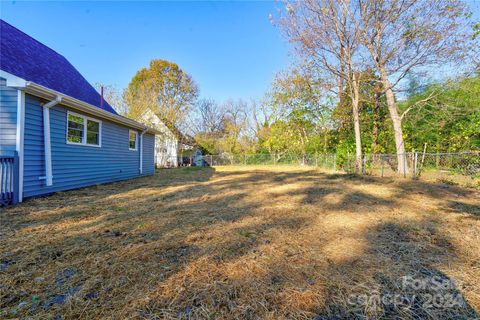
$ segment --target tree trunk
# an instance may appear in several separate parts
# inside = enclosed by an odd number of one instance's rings
[[[356,159],[355,164],[356,172],[362,172],[362,159],[361,136],[360,126],[359,113],[359,85],[356,79],[356,75],[353,75],[352,84],[352,108],[354,124],[355,139],[356,151]]]
[[[343,104],[344,96],[343,98],[344,92],[343,94],[344,84],[344,80],[342,76],[340,76],[339,79],[339,86],[338,90],[339,100],[339,105],[341,105]],[[345,69],[344,54],[345,51],[343,45],[342,45],[340,49],[340,60],[339,58],[340,64],[340,73],[343,74],[344,74]]]
[[[381,94],[377,88],[375,88],[375,99],[373,119],[372,138],[372,153],[376,154],[379,151],[378,142],[379,125],[380,121],[380,107],[381,109],[380,100]]]
[[[408,172],[408,169],[404,160],[405,152],[405,148],[402,129],[400,116],[398,114],[397,106],[395,101],[394,94],[387,76],[386,72],[384,68],[380,68],[381,78],[382,84],[385,89],[386,100],[393,126],[397,157],[397,171],[400,173]]]

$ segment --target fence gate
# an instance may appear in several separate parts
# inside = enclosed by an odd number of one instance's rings
[[[16,204],[18,201],[18,181],[19,173],[18,156],[17,152],[0,152],[0,206],[3,206],[11,204]]]

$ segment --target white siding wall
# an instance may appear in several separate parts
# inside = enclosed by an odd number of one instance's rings
[[[158,167],[174,167],[178,166],[177,153],[178,144],[176,139],[167,136],[161,135],[156,135],[155,154],[155,162]]]
[[[178,167],[178,141],[176,137],[160,119],[157,115],[154,114],[151,110],[147,110],[143,117],[143,122],[161,132],[156,135],[155,144],[155,163],[157,167]]]
[[[16,145],[17,105],[18,95],[17,90],[6,86],[6,80],[0,77],[0,152],[5,151],[16,151]]]

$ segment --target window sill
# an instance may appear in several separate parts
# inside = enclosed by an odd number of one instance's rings
[[[66,144],[68,145],[72,145],[81,146],[90,147],[101,148],[101,145],[97,145],[91,144],[81,143],[71,142],[67,141]]]

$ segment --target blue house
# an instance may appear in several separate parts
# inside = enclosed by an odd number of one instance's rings
[[[72,65],[61,55],[0,19],[0,180],[1,197],[5,199],[14,195],[19,202],[26,198],[65,190],[154,174],[154,160],[155,130],[118,114]]]

